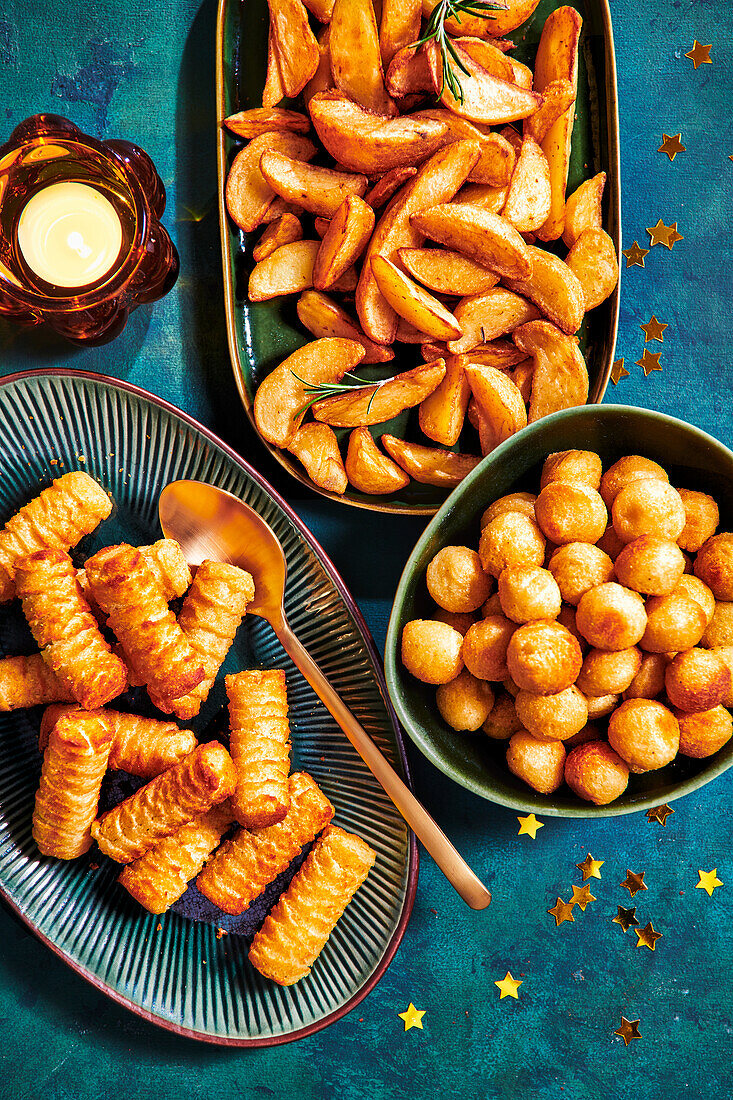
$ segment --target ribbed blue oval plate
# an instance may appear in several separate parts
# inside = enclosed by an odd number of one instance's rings
[[[114,999],[159,1026],[209,1042],[232,1045],[266,1045],[297,1039],[336,1020],[361,1000],[384,972],[402,937],[411,910],[417,879],[417,847],[403,820],[315,695],[286,657],[268,625],[255,617],[245,621],[222,673],[248,667],[287,668],[294,769],[308,771],[334,803],[337,823],[363,837],[378,851],[375,866],[341,920],[309,976],[293,987],[281,988],[260,977],[246,960],[251,937],[282,884],[281,880],[243,919],[226,918],[190,888],[175,908],[160,918],[146,913],[115,882],[120,868],[94,850],[71,864],[40,857],[31,836],[31,816],[41,763],[37,748],[39,709],[0,715],[0,894],[30,928],[76,971]],[[64,471],[83,468],[110,490],[116,504],[112,515],[81,547],[82,556],[122,539],[139,545],[159,537],[156,500],[165,483],[180,478],[205,480],[241,497],[265,518],[281,540],[289,564],[285,607],[292,626],[383,752],[404,776],[405,762],[396,721],[387,697],[378,657],[360,614],[329,560],[294,514],[257,473],[206,429],[160,400],[131,385],[76,371],[34,371],[0,381],[0,523]],[[0,652],[5,655],[33,650],[16,606],[0,609]],[[223,690],[220,682],[193,727],[204,740],[223,727]],[[118,797],[125,780],[104,790],[106,800]]]

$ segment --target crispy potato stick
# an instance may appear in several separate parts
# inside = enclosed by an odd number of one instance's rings
[[[534,302],[549,320],[568,333],[575,333],[580,327],[585,311],[585,300],[581,284],[567,264],[554,255],[534,246],[526,246],[531,259],[532,271],[528,278],[518,279],[506,278],[505,282],[510,289]]]
[[[269,108],[260,107],[237,112],[224,120],[224,126],[232,133],[244,140],[250,140],[264,133],[276,131],[288,131],[296,133],[307,134],[310,128],[310,121],[306,116],[298,112],[281,108]]]
[[[606,172],[600,172],[590,179],[583,182],[566,201],[565,214],[565,226],[562,239],[568,248],[572,247],[582,232],[588,229],[602,229],[602,200],[606,179]]]
[[[390,456],[416,481],[442,487],[455,487],[480,461],[479,457],[414,444],[386,434],[381,437],[381,441]]]
[[[103,853],[119,862],[127,863],[139,858],[161,839],[174,833],[185,823],[206,812],[232,794],[236,783],[236,768],[225,748],[216,741],[199,746],[182,761],[156,777],[92,824],[92,835]]]
[[[347,96],[365,109],[381,115],[392,115],[397,112],[385,88],[378,33],[372,0],[336,0],[331,19],[330,49],[332,73],[336,86]]]
[[[74,697],[69,687],[59,680],[40,654],[36,653],[26,656],[7,657],[0,659],[0,712],[4,712],[57,702],[73,702]]]
[[[386,89],[390,96],[401,98],[411,94],[428,92],[432,92],[432,81],[427,56],[424,50],[413,45],[409,44],[395,52],[388,64],[385,77]]]
[[[229,799],[183,825],[172,835],[164,838],[137,860],[126,865],[118,878],[118,882],[149,912],[159,914],[166,912],[184,893],[190,881],[197,876],[234,820]]]
[[[76,579],[74,566],[68,554],[61,550],[41,550],[19,560],[16,565],[16,586],[27,622],[44,659],[60,681],[70,690],[74,698],[86,709],[100,707],[126,690],[128,684],[127,669],[121,660],[114,654],[102,634]]]
[[[386,69],[397,52],[413,43],[420,37],[421,15],[421,0],[382,0],[382,8],[379,33],[379,44],[383,67]]]
[[[582,232],[566,257],[566,263],[582,286],[586,310],[593,309],[607,299],[616,287],[619,277],[619,270],[614,243],[609,235],[601,229],[587,229]]]
[[[258,430],[267,441],[279,447],[287,447],[292,441],[305,415],[304,406],[307,402],[306,386],[338,381],[364,359],[364,347],[356,341],[335,337],[316,340],[297,350],[274,369],[261,383],[255,395],[254,414]]]
[[[270,132],[255,138],[235,156],[228,173],[225,191],[226,209],[237,226],[246,232],[251,232],[261,223],[267,210],[275,197],[275,193],[260,172],[260,161],[264,153],[274,150],[305,160],[311,159],[316,153],[316,147],[305,137],[287,132]]]
[[[137,547],[162,591],[167,602],[185,594],[191,582],[191,572],[179,544],[171,539],[161,539],[150,545]],[[97,608],[86,575],[86,570],[76,570],[76,578],[86,599],[94,613],[102,615],[101,609]]]
[[[501,215],[521,233],[535,232],[545,221],[550,211],[551,194],[549,166],[540,145],[528,137],[522,141],[520,151]]]
[[[375,224],[375,216],[373,211],[358,195],[348,195],[335,213],[323,237],[313,270],[313,280],[315,288],[319,290],[329,289],[354,263],[359,257],[368,243]]]
[[[471,392],[465,372],[467,357],[450,355],[445,358],[446,370],[444,378],[435,391],[422,401],[419,410],[419,425],[425,435],[436,442],[451,447],[456,444],[461,432]]]
[[[465,71],[459,76],[464,101],[455,98],[443,76],[442,54],[433,40],[424,47],[427,53],[434,89],[442,104],[457,115],[471,121],[489,125],[495,125],[524,118],[536,111],[541,102],[541,97],[535,93],[490,73],[454,40],[452,44]]]
[[[308,422],[299,428],[288,450],[296,456],[305,468],[312,482],[323,489],[341,495],[346,491],[348,480],[339,448],[338,441],[332,429],[326,424]]]
[[[112,740],[109,729],[95,714],[78,712],[60,719],[52,730],[44,759],[39,787],[36,794],[33,816],[33,836],[42,854],[66,860],[77,858],[91,847],[91,827],[96,814],[101,783],[106,769]]]
[[[378,449],[367,427],[357,427],[351,431],[345,462],[345,467],[349,482],[359,491],[372,495],[392,493],[406,486],[410,480],[409,476],[395,463]]]
[[[518,232],[510,223],[500,216],[474,206],[458,203],[444,203],[412,216],[412,224],[421,232],[447,246],[453,248],[507,279],[528,277],[532,270],[532,262],[527,246]]]
[[[230,719],[230,751],[237,770],[236,791],[232,799],[233,810],[237,820],[246,827],[262,827],[273,824],[285,817],[289,804],[288,778],[291,748],[285,673],[281,670],[249,670],[225,677]]]
[[[77,545],[83,536],[92,532],[111,512],[112,504],[106,493],[98,483],[82,471],[74,471],[63,475],[17,512],[0,531],[0,602],[6,602],[15,596],[14,576],[16,560],[38,550],[47,549],[68,550]]]
[[[423,364],[383,382],[356,389],[352,392],[322,400],[311,406],[315,419],[330,424],[335,427],[353,427],[381,423],[391,419],[407,408],[414,407],[437,388],[445,375],[445,362],[441,358],[431,363]]]
[[[280,247],[265,259],[256,264],[251,273],[248,284],[248,296],[250,301],[264,301],[281,295],[298,293],[311,287],[313,283],[313,270],[321,241],[308,241],[300,240]]]
[[[417,167],[402,167],[392,169],[386,172],[364,196],[364,201],[374,210],[383,207],[400,187],[417,173]]]
[[[461,327],[450,312],[443,306],[441,302],[410,278],[389,260],[382,256],[376,255],[371,260],[373,272],[380,290],[391,307],[420,333],[442,341],[461,336]]]
[[[502,287],[496,287],[481,295],[468,297],[461,300],[455,308],[454,313],[462,328],[463,334],[458,340],[449,341],[448,350],[455,354],[472,352],[483,344],[489,343],[499,337],[514,330],[518,326],[541,316],[535,306],[519,295]]]
[[[418,281],[437,293],[463,296],[485,292],[495,286],[499,280],[498,275],[458,252],[440,249],[400,248],[397,253],[400,263]]]
[[[332,217],[348,194],[364,195],[369,183],[365,176],[350,174],[312,165],[276,152],[265,152],[260,159],[260,171],[273,190],[288,202],[294,203],[317,215]]]
[[[523,398],[515,383],[499,370],[493,367],[469,363],[465,369],[465,374],[474,397],[475,397],[486,435],[482,442],[482,451],[486,453],[513,435],[527,425],[527,412]]]
[[[277,105],[286,95],[281,73],[277,52],[275,46],[275,39],[272,22],[270,22],[268,33],[267,62],[266,78],[262,96],[262,107],[266,110]]]
[[[533,321],[515,330],[513,338],[518,347],[533,358],[535,364],[528,420],[531,423],[550,413],[584,404],[587,400],[589,385],[586,364],[574,338],[568,336],[547,321]]]
[[[461,13],[460,19],[448,18],[444,24],[451,35],[469,35],[479,37],[496,37],[510,33],[527,20],[538,6],[539,0],[498,0],[503,6],[501,10],[491,10],[488,18]],[[435,0],[422,0],[423,14],[427,19],[435,6]]]
[[[230,840],[225,841],[199,875],[196,884],[200,892],[225,912],[239,916],[264,891],[267,885],[286,869],[305,844],[310,843],[333,818],[334,808],[309,775],[302,773],[294,773],[288,778],[289,811],[279,823],[250,831],[241,828]]]
[[[282,985],[291,985],[307,975],[353,895],[366,878],[376,858],[374,850],[360,838],[331,825],[325,830],[254,938],[248,957],[253,966],[264,976]]]
[[[296,215],[289,213],[284,213],[266,228],[253,250],[253,259],[258,262],[267,258],[279,247],[302,239],[303,233],[301,222]]]
[[[541,144],[546,137],[550,129],[558,120],[573,104],[576,98],[576,91],[571,81],[565,78],[549,81],[543,90],[542,95],[542,103],[536,112],[524,120],[523,127],[524,135]]]
[[[318,43],[310,27],[306,10],[300,0],[268,0],[275,49],[281,78],[285,93],[290,99],[296,97],[315,73],[319,59]]]
[[[333,88],[334,84],[331,70],[330,47],[330,24],[320,28],[317,38],[319,51],[319,63],[314,75],[305,87],[302,94],[305,105],[308,107],[312,98],[319,93]]]
[[[334,300],[316,290],[307,290],[302,293],[296,306],[299,319],[306,329],[317,337],[339,337],[363,344],[364,353],[363,363],[380,363],[390,361],[395,357],[393,349],[380,344],[375,344],[366,337],[357,324]]]
[[[157,696],[177,698],[188,693],[205,678],[204,668],[182,631],[150,569],[139,551],[125,543],[103,549],[86,562],[87,577],[96,601],[109,618],[109,625],[122,645],[136,671],[143,677],[148,688]]]
[[[418,111],[409,117],[414,119],[431,120],[444,123],[448,128],[443,140],[444,144],[463,139],[471,139],[479,142],[481,151],[479,158],[469,177],[470,182],[501,187],[508,186],[514,168],[515,160],[515,151],[508,139],[497,133],[485,133],[472,123],[443,108],[433,108]]]

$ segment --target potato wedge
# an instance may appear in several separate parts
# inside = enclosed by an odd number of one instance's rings
[[[332,16],[334,0],[304,0],[306,8],[322,23],[326,24],[330,23]]]
[[[364,256],[364,261],[356,295],[356,306],[362,327],[367,335],[378,343],[393,344],[397,328],[397,315],[380,292],[371,269],[371,258],[375,255],[384,255],[391,259],[399,247],[418,247],[425,237],[410,222],[411,215],[417,211],[450,200],[465,181],[479,157],[480,149],[478,142],[465,140],[455,142],[435,153],[420,169],[417,175],[406,183],[399,195],[395,197],[378,221]]]
[[[319,53],[319,62],[313,76],[304,87],[302,95],[307,108],[313,97],[319,93],[333,89],[334,85],[331,69],[330,48],[330,26],[326,25],[320,29],[317,38]]]
[[[448,127],[445,121],[407,116],[391,118],[370,113],[338,92],[326,92],[313,97],[309,105],[312,121],[321,142],[338,163],[351,170],[372,175],[380,175],[393,168],[414,165],[428,157],[443,144]]]
[[[482,451],[486,453],[527,425],[527,411],[519,389],[509,377],[494,367],[475,364],[469,361],[465,369],[466,377],[471,391],[476,400],[485,433],[482,443]]]
[[[469,358],[472,364],[491,366],[504,371],[508,371],[515,367],[525,359],[525,353],[518,349],[512,341],[499,338],[471,350]]]
[[[536,112],[524,120],[523,126],[524,136],[529,137],[541,144],[547,135],[551,127],[574,103],[576,96],[575,88],[569,79],[561,78],[549,82],[542,91],[542,103]]]
[[[411,222],[422,234],[460,252],[505,278],[527,278],[532,270],[532,262],[527,246],[516,229],[501,216],[471,205],[459,203],[445,203],[412,215]]]
[[[385,205],[402,185],[417,174],[417,167],[405,167],[391,169],[385,173],[364,196],[364,200],[374,211]]]
[[[554,255],[534,246],[526,245],[531,257],[532,272],[529,278],[516,280],[510,279],[505,280],[507,287],[534,302],[549,320],[568,333],[576,333],[582,322],[585,310],[585,300],[582,287],[576,276],[564,262]]]
[[[359,273],[354,265],[345,271],[332,285],[330,289],[336,291],[350,294],[354,292],[358,283]]]
[[[298,458],[306,470],[312,482],[323,489],[342,496],[348,485],[348,479],[335,434],[328,425],[309,421],[299,427],[287,449]]]
[[[307,134],[310,128],[310,121],[308,117],[298,112],[281,108],[269,108],[259,107],[239,112],[226,118],[223,124],[230,132],[243,139],[250,140],[266,132],[284,131]]]
[[[419,425],[425,435],[436,442],[451,447],[456,444],[462,430],[466,411],[471,392],[465,372],[467,357],[450,355],[445,358],[446,374],[436,390],[421,402],[419,409]]]
[[[508,372],[511,379],[518,388],[524,402],[528,406],[531,399],[532,384],[534,371],[534,360],[531,358],[526,358],[519,363],[514,369]]]
[[[302,212],[300,209],[287,203],[279,196],[275,196],[272,202],[263,215],[261,220],[261,224],[268,225],[277,220],[285,214],[294,214],[297,218]]]
[[[540,0],[501,0],[504,6],[503,10],[491,10],[488,18],[461,13],[460,21],[454,18],[447,19],[445,25],[451,35],[468,35],[480,37],[498,37],[508,34],[527,20],[538,6]],[[422,0],[423,15],[428,18],[435,6],[435,0]]]
[[[439,358],[444,358],[448,355],[446,342],[429,341],[421,343],[421,356],[424,362],[429,362]]]
[[[500,50],[487,40],[479,36],[464,36],[454,37],[453,44],[466,52],[473,60],[490,74],[510,83],[515,83],[515,63],[507,54]]]
[[[366,110],[383,115],[395,115],[396,111],[393,102],[386,92],[379,43],[379,37],[372,0],[336,0],[331,19],[330,49],[332,73],[336,86],[349,98]]]
[[[315,166],[275,152],[265,152],[260,159],[260,169],[269,186],[286,201],[297,204],[309,212],[331,218],[349,193],[364,196],[368,183],[365,176],[355,175]]]
[[[268,208],[275,198],[275,193],[263,176],[260,169],[260,159],[264,153],[275,150],[306,161],[316,155],[316,148],[307,138],[288,132],[268,132],[255,138],[237,154],[232,162],[226,181],[225,196],[227,212],[237,226],[246,232],[251,232],[261,223]]]
[[[480,457],[411,443],[388,434],[381,436],[381,442],[387,452],[408,475],[418,482],[448,488],[454,487],[481,462]]]
[[[451,313],[443,306],[441,302],[410,278],[393,263],[385,257],[376,255],[371,258],[372,269],[380,291],[395,312],[422,333],[439,340],[455,339],[461,335],[461,328]]]
[[[610,236],[603,229],[588,229],[582,232],[566,257],[566,263],[579,280],[583,290],[586,311],[595,308],[609,297],[617,285],[619,277],[619,267],[614,244]]]
[[[460,253],[443,249],[401,248],[397,253],[400,263],[419,283],[440,294],[463,296],[482,293],[490,289],[498,283],[499,276]]]
[[[329,228],[331,219],[319,216],[314,218],[314,228],[321,239],[324,237]]]
[[[581,233],[588,229],[602,229],[602,200],[606,179],[606,172],[601,172],[590,179],[583,182],[566,201],[565,214],[565,224],[562,240],[568,248],[572,248]]]
[[[461,73],[462,102],[454,96],[443,78],[442,56],[435,42],[430,42],[424,47],[427,53],[434,89],[444,106],[460,117],[488,125],[495,125],[524,118],[536,111],[541,102],[541,97],[533,92],[495,76],[474,60],[464,48],[456,45],[454,40],[453,46],[462,66],[467,70]]]
[[[436,389],[444,377],[446,369],[445,362],[441,359],[428,364],[422,364],[391,379],[361,388],[352,392],[325,399],[314,404],[312,410],[315,419],[336,427],[353,427],[373,425],[387,421],[406,409],[417,405]]]
[[[248,285],[248,300],[255,302],[268,300],[281,295],[297,293],[313,286],[313,270],[320,245],[320,241],[308,241],[300,240],[280,247],[265,259],[256,264],[250,275]]]
[[[525,298],[502,287],[496,287],[483,294],[462,299],[455,308],[454,314],[461,325],[463,332],[461,337],[448,343],[448,350],[454,354],[471,352],[476,348],[512,331],[517,327],[539,317],[539,312],[535,306]]]
[[[362,344],[365,353],[362,361],[366,364],[387,362],[395,358],[393,349],[380,344],[375,344],[366,337],[356,323],[333,299],[315,290],[306,290],[301,295],[297,304],[297,314],[303,326],[316,337],[340,337]]]
[[[279,247],[302,239],[303,233],[301,222],[294,214],[285,213],[267,227],[253,250],[253,259],[257,262],[265,259]]]
[[[362,492],[372,495],[378,495],[396,492],[407,485],[410,479],[404,470],[378,449],[367,427],[357,427],[350,433],[345,465],[346,473],[352,486]]]
[[[431,108],[413,113],[410,118],[442,122],[448,127],[442,143],[446,144],[466,138],[477,140],[481,147],[480,157],[469,177],[470,182],[501,186],[509,185],[515,162],[515,153],[509,142],[498,133],[484,133],[470,122],[455,115],[450,111],[443,108]]]
[[[534,360],[534,368],[528,422],[532,423],[544,416],[560,410],[581,405],[587,401],[589,385],[586,364],[575,340],[547,321],[534,321],[515,330],[513,338],[517,346]]]
[[[262,107],[267,110],[277,105],[286,95],[275,45],[275,40],[272,23],[270,23],[268,34],[267,63],[266,77],[262,95]]]
[[[503,208],[508,191],[508,186],[500,187],[489,185],[467,183],[456,196],[456,202],[477,206],[492,213],[500,214]]]
[[[287,96],[292,99],[297,96],[313,76],[318,66],[320,55],[317,41],[310,27],[306,10],[300,0],[267,0],[269,7],[274,46],[283,87]]]
[[[432,81],[427,56],[424,50],[413,45],[406,45],[394,53],[387,65],[385,79],[386,89],[390,96],[401,98],[405,96],[418,93],[432,92]]]
[[[397,51],[415,42],[420,36],[422,7],[421,0],[382,0],[382,8],[379,29],[379,44],[383,67],[386,70]]]
[[[313,277],[313,284],[316,289],[325,290],[333,286],[362,253],[370,238],[375,224],[375,216],[373,211],[359,196],[351,194],[347,196],[334,215],[323,237],[314,268]]]
[[[551,195],[550,174],[548,162],[539,144],[530,138],[525,138],[521,144],[521,148],[512,177],[502,215],[507,220],[521,233],[532,233],[545,223],[550,211]]]
[[[398,324],[396,336],[396,344],[422,344],[426,338],[426,334],[404,319],[398,316]],[[433,355],[432,359],[436,358]]]
[[[257,389],[254,402],[254,417],[259,432],[269,443],[283,448],[289,446],[302,422],[305,412],[304,406],[307,402],[306,384],[337,382],[363,359],[364,351],[362,345],[354,341],[336,338],[315,340],[298,349],[270,372]]]

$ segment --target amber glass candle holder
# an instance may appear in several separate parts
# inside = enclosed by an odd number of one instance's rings
[[[121,140],[97,141],[64,117],[41,113],[21,123],[0,150],[0,315],[29,326],[44,323],[71,341],[83,344],[100,344],[109,341],[123,329],[132,308],[158,299],[167,293],[176,282],[179,266],[177,251],[160,221],[166,203],[165,189],[149,156],[134,144]],[[18,236],[24,209],[41,192],[62,181],[83,184],[101,194],[113,208],[116,259],[96,280],[77,286],[59,285],[30,264]]]

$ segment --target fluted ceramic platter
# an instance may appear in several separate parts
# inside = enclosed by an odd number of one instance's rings
[[[235,112],[260,105],[266,72],[268,12],[266,0],[219,0],[217,35],[217,111],[219,126],[218,164],[221,237],[228,339],[234,376],[246,414],[254,425],[253,404],[256,388],[275,365],[311,338],[296,317],[296,295],[279,298],[252,304],[247,299],[247,280],[253,267],[252,248],[262,230],[245,235],[228,219],[223,199],[226,176],[233,156],[241,146],[222,125],[222,120]],[[583,18],[576,108],[567,193],[599,171],[606,171],[604,226],[612,238],[618,255],[620,248],[620,176],[615,61],[609,0],[570,0]],[[352,506],[392,513],[433,515],[449,495],[446,490],[413,482],[392,496],[369,496],[349,487],[343,496],[314,487],[295,457],[263,441],[283,467],[310,489]],[[589,314],[578,334],[588,366],[590,382],[589,403],[600,403],[607,387],[614,354],[618,323],[619,287],[608,300]],[[541,0],[531,19],[509,36],[517,46],[511,55],[532,67],[541,31],[548,14],[563,4],[563,0]],[[376,439],[386,432],[420,443],[430,443],[420,432],[416,410],[372,429]],[[359,367],[360,377],[378,379],[412,367],[420,360],[416,347],[402,347],[399,358],[379,367]],[[477,452],[478,442],[466,428],[467,441],[459,440],[458,448]],[[283,102],[302,110],[301,100]],[[338,429],[343,445],[349,432]],[[304,236],[315,235],[308,222]]]
[[[335,805],[335,822],[365,838],[377,851],[376,864],[339,923],[308,978],[286,989],[259,977],[246,958],[251,937],[287,879],[286,873],[243,918],[225,917],[191,887],[174,909],[160,917],[147,914],[115,881],[120,868],[95,850],[69,864],[40,856],[31,837],[31,816],[41,763],[37,747],[40,708],[0,715],[0,894],[29,927],[72,968],[119,1003],[167,1029],[216,1044],[268,1045],[300,1037],[331,1023],[355,1006],[383,974],[403,935],[413,901],[417,877],[417,848],[401,817],[300,674],[288,660],[267,623],[255,617],[245,620],[212,696],[192,726],[202,740],[224,735],[223,672],[252,667],[284,667],[287,671],[294,769],[308,771]],[[240,497],[262,514],[282,542],[289,566],[285,608],[294,629],[386,756],[405,775],[404,755],[374,646],[361,616],[330,561],[298,519],[253,469],[207,430],[166,403],[130,385],[87,373],[33,371],[0,381],[0,523],[63,472],[82,468],[106,487],[116,503],[112,515],[79,549],[80,560],[102,546],[124,540],[138,545],[158,538],[157,499],[165,483],[178,478],[202,479]],[[16,604],[0,610],[0,647],[3,656],[34,649]],[[102,798],[107,805],[125,793],[125,777],[106,784]],[[143,700],[133,697],[128,702],[138,710]]]

